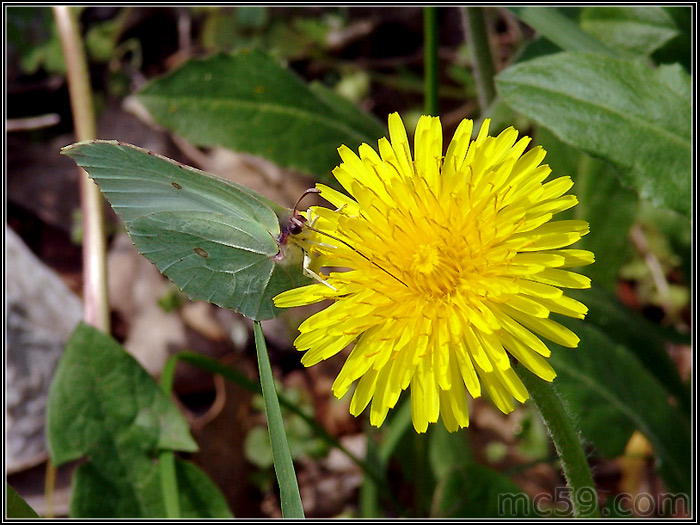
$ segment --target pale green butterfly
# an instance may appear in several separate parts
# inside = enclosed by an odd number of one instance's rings
[[[62,152],[87,171],[123,221],[136,248],[192,299],[203,300],[238,312],[254,320],[271,319],[279,313],[271,299],[283,291],[306,284],[310,281],[302,267],[303,255],[301,249],[287,241],[290,226],[296,231],[295,213],[242,186],[128,144],[98,140],[79,143],[63,148]]]

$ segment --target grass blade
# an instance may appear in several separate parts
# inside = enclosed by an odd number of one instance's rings
[[[286,436],[273,376],[265,342],[260,322],[256,321],[254,325],[254,332],[260,375],[260,380],[268,423],[274,466],[280,490],[281,509],[283,517],[296,519],[305,518],[298,486],[290,451]]]

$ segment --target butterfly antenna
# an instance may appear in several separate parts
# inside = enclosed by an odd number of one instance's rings
[[[298,212],[298,207],[300,203],[304,197],[310,194],[319,194],[320,190],[316,188],[310,188],[304,191],[304,192],[299,198],[295,204],[293,210],[293,216],[297,216]]]

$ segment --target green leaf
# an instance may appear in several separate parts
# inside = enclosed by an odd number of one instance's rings
[[[581,13],[581,25],[584,30],[594,36],[606,45],[622,54],[632,56],[648,56],[678,34],[675,24],[669,14],[661,6],[596,6],[584,7]]]
[[[259,368],[262,393],[264,399],[274,466],[280,490],[280,497],[282,514],[284,518],[301,519],[305,518],[300,496],[298,484],[286,435],[266,345],[260,322],[254,322],[254,332]]]
[[[280,242],[280,224],[285,224],[292,212],[244,187],[183,165],[134,146],[110,141],[91,141],[66,147],[61,151],[89,172],[125,224],[135,246],[168,277],[193,299],[205,300],[255,319],[270,319],[279,313],[271,298],[281,292],[307,283],[301,268],[302,254],[300,249],[288,243]]]
[[[163,450],[195,451],[197,447],[190,434],[184,418],[144,369],[111,337],[82,322],[76,329],[68,342],[50,388],[47,412],[47,431],[49,452],[55,465],[85,457],[89,459],[77,469],[74,480],[71,513],[73,517],[164,517],[165,511],[159,476],[158,453]],[[197,517],[230,516],[229,512],[221,512],[222,497],[202,473],[192,474],[195,467],[187,466],[177,471],[182,513]]]
[[[385,129],[372,117],[366,113],[358,110],[354,103],[337,92],[328,88],[323,84],[317,81],[307,84],[312,93],[328,107],[332,107],[334,112],[340,117],[350,126],[367,136],[367,140],[364,141],[372,144],[376,144],[379,138],[386,135]],[[332,150],[337,152],[338,145]],[[337,165],[337,159],[333,166]]]
[[[6,501],[7,505],[6,512],[6,517],[10,519],[23,518],[38,518],[40,517],[16,491],[8,484],[6,484]]]
[[[691,100],[671,88],[668,71],[653,70],[642,64],[628,62],[606,56],[581,53],[563,53],[537,59],[510,67],[497,76],[496,82],[500,94],[508,104],[550,130],[564,142],[614,164],[620,171],[624,184],[637,190],[641,197],[648,199],[657,206],[671,208],[689,217],[691,210]]]
[[[53,463],[57,466],[90,454],[94,462],[115,460],[105,455],[100,447],[118,448],[122,446],[135,445],[143,455],[159,449],[172,449],[192,452],[197,448],[189,433],[187,424],[178,410],[164,395],[148,373],[113,338],[81,322],[75,330],[67,344],[51,385],[47,410],[48,446]]]
[[[658,79],[665,84],[682,98],[689,102],[691,101],[692,91],[691,78],[680,64],[671,64],[669,65],[661,65],[656,70]]]
[[[354,150],[364,141],[374,146],[385,131],[376,121],[346,102],[340,103],[333,97],[317,88],[311,89],[295,74],[277,64],[274,59],[257,50],[232,55],[220,54],[201,60],[191,60],[178,69],[146,86],[137,96],[158,124],[199,146],[220,146],[261,156],[282,166],[306,172],[330,180],[329,171],[338,164],[337,148],[343,143]]]
[[[512,518],[535,517],[534,505],[532,501],[517,485],[501,474],[487,467],[472,463],[457,470],[452,471],[441,479],[434,494],[431,516],[439,518]]]
[[[8,42],[17,60],[16,64],[26,75],[32,75],[42,69],[48,74],[65,75],[66,68],[57,27],[49,6],[9,6],[6,12]],[[81,8],[73,7],[77,17]]]
[[[565,51],[576,51],[605,54],[614,56],[615,52],[600,41],[584,31],[572,20],[554,8],[547,7],[526,6],[528,7],[508,7],[510,11],[544,37]]]
[[[666,386],[650,373],[630,350],[616,341],[608,334],[592,324],[562,320],[562,323],[576,330],[581,339],[578,350],[555,348],[550,360],[558,375],[556,384],[571,411],[577,415],[579,426],[584,437],[592,442],[604,456],[613,457],[621,454],[628,439],[634,429],[641,431],[651,443],[658,460],[658,469],[669,490],[688,493],[691,479],[691,448],[689,419],[668,401],[670,396]]]

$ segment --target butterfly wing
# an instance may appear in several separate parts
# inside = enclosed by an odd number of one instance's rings
[[[291,247],[283,258],[275,257],[280,250],[276,240],[280,230],[280,224],[291,212],[246,188],[133,146],[112,141],[93,141],[72,145],[62,150],[90,174],[123,221],[137,249],[192,298],[205,300],[258,320],[273,318],[278,312],[271,299],[276,293],[307,283],[301,268],[302,256]]]

